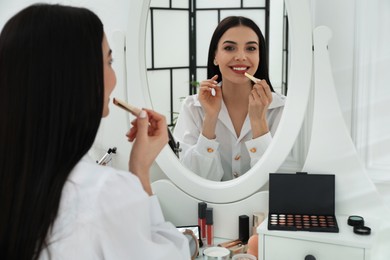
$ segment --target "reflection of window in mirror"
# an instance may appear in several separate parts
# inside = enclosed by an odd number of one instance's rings
[[[148,82],[152,104],[154,109],[166,115],[168,124],[174,125],[184,97],[197,92],[195,84],[206,78],[206,67],[208,48],[212,33],[219,22],[225,17],[231,15],[240,15],[250,18],[258,24],[265,37],[269,52],[269,69],[271,82],[276,91],[283,94],[287,93],[288,54],[287,49],[288,44],[287,23],[283,0],[228,0],[222,2],[218,0],[191,0],[185,1],[151,0],[146,35],[146,61]]]

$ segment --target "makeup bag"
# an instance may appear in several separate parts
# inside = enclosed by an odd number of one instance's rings
[[[305,172],[297,172],[296,174],[274,173],[269,173],[269,205],[268,228],[270,230],[304,231],[327,232],[339,232],[337,221],[335,215],[335,175],[331,174],[308,174]]]

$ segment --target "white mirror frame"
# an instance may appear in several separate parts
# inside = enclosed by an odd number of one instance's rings
[[[233,180],[221,182],[210,181],[199,176],[189,170],[181,164],[168,145],[163,150],[156,160],[161,169],[175,185],[191,196],[200,200],[215,203],[229,203],[241,200],[253,194],[268,182],[269,173],[277,171],[288,155],[298,135],[304,119],[310,91],[312,72],[312,29],[310,9],[308,0],[285,0],[289,21],[290,61],[290,71],[288,81],[289,91],[283,116],[271,144],[260,161],[241,177]],[[128,100],[134,99],[134,93],[131,88],[140,87],[143,94],[145,107],[152,107],[147,82],[145,54],[145,40],[147,17],[150,0],[137,0],[132,2],[126,40],[126,66],[128,93]]]

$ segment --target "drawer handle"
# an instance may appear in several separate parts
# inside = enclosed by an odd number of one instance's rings
[[[312,255],[306,255],[304,259],[305,260],[316,260],[316,258]]]

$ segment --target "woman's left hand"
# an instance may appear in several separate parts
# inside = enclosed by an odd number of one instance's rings
[[[265,134],[270,131],[269,130],[266,116],[267,114],[268,108],[272,101],[272,92],[266,80],[259,80],[254,84],[249,97],[249,102],[248,113],[251,123],[253,138],[256,138]]]
[[[129,141],[133,142],[133,144],[130,155],[129,164],[129,170],[133,173],[138,176],[146,192],[151,195],[152,193],[150,183],[149,169],[162,149],[168,142],[168,131],[165,116],[162,115],[152,110],[147,109],[143,109],[140,115],[131,123],[132,127],[126,135]]]

